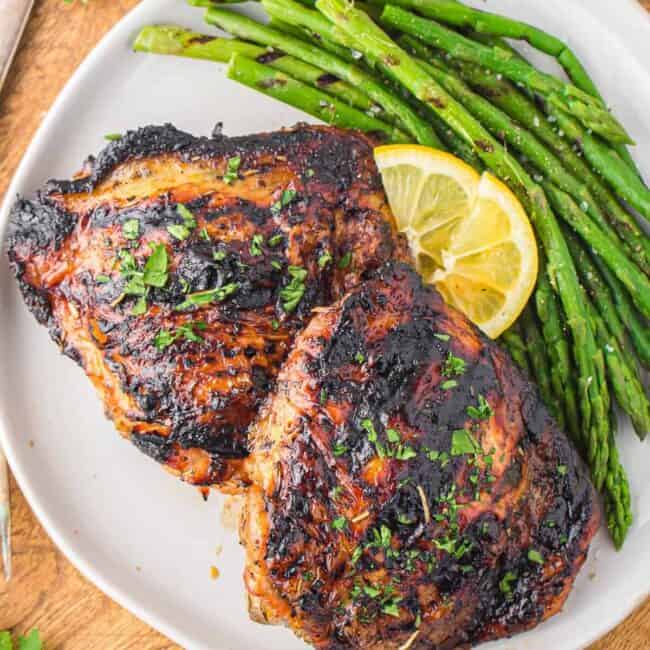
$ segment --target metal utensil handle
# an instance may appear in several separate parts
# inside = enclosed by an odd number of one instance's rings
[[[9,69],[11,63],[32,8],[34,0],[1,0],[0,5],[0,89],[1,89]]]

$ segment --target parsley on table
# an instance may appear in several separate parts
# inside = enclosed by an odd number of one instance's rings
[[[43,644],[37,629],[33,629],[27,636],[18,636],[18,650],[42,650]],[[14,650],[14,646],[12,642],[11,633],[8,631],[0,631],[0,650]]]

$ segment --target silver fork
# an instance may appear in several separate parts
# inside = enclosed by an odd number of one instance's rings
[[[32,9],[34,0],[0,0],[0,92],[1,90],[12,60]],[[9,486],[7,461],[0,447],[0,545],[5,581],[9,581],[11,577],[11,519]]]

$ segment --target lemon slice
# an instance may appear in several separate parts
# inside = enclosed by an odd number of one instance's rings
[[[434,283],[447,302],[464,313],[490,337],[496,338],[514,322],[525,306],[534,288],[538,265],[536,241],[525,211],[509,189],[489,173],[479,174],[472,168],[452,155],[419,145],[392,145],[375,148],[375,159],[383,180],[385,190],[399,228],[408,238],[418,269],[425,281]]]

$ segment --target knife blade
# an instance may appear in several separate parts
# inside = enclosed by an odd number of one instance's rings
[[[5,80],[18,45],[33,6],[35,0],[2,0],[0,3],[0,90],[1,90]]]
[[[20,40],[34,4],[34,0],[0,0],[0,91],[1,91]],[[9,582],[12,573],[11,550],[11,518],[8,470],[7,461],[0,447],[0,553],[5,581]]]

